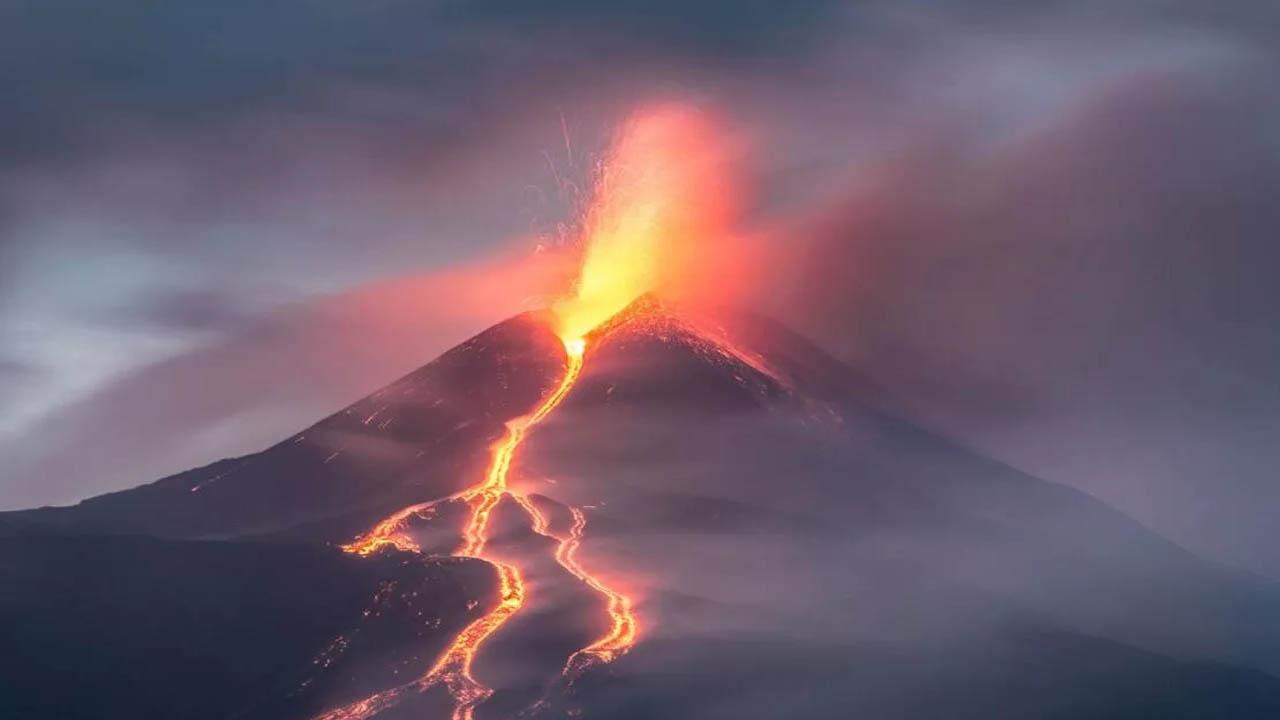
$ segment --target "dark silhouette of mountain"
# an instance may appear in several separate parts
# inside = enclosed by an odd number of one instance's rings
[[[486,567],[477,562],[410,562],[388,557],[365,562],[323,546],[249,542],[170,541],[139,536],[17,536],[0,540],[0,648],[0,718],[227,718],[249,710],[293,709],[308,698],[298,690],[338,671],[355,677],[352,686],[385,684],[394,680],[394,658],[442,646],[471,617],[468,601],[492,601],[493,584]],[[422,634],[420,610],[440,623],[431,634]],[[335,645],[347,650],[336,658]]]
[[[629,654],[564,683],[557,679],[567,656],[600,635],[607,623],[601,599],[552,560],[556,546],[507,500],[494,510],[489,548],[523,567],[531,588],[528,604],[483,647],[474,673],[497,691],[477,717],[714,718],[851,717],[1280,718],[1280,592],[1272,583],[1202,561],[1090,497],[989,460],[900,419],[874,384],[783,327],[743,313],[686,314],[646,297],[591,339],[583,373],[562,404],[527,438],[510,476],[558,528],[580,507],[586,522],[581,561],[635,598],[642,640]],[[361,558],[334,549],[404,506],[446,497],[477,481],[505,421],[529,411],[557,382],[563,363],[560,344],[536,312],[500,323],[419,370],[267,450],[70,506],[0,514],[0,579],[6,586],[0,651],[7,659],[0,714],[21,717],[307,717],[421,675],[461,625],[497,602],[493,571],[480,561],[431,558],[457,546],[461,510],[448,503],[404,527],[427,555],[386,549]],[[415,694],[378,717],[437,717],[448,713],[447,697]]]

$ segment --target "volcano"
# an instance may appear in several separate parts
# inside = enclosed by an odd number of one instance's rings
[[[1205,562],[1088,496],[998,463],[902,419],[874,383],[773,321],[737,311],[694,312],[645,296],[574,345],[558,338],[546,313],[532,312],[501,322],[414,372],[270,448],[66,507],[0,513],[1,716],[65,718],[844,718],[1280,718],[1280,589],[1272,582]]]

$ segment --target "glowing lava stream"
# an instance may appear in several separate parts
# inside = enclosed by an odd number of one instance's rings
[[[637,626],[630,599],[591,575],[576,559],[587,521],[580,508],[569,508],[574,522],[566,534],[551,534],[547,520],[528,498],[508,489],[508,475],[516,452],[530,431],[561,403],[581,373],[588,334],[598,332],[644,294],[689,291],[699,298],[705,291],[702,280],[712,281],[717,300],[726,288],[713,281],[722,277],[736,277],[734,255],[707,255],[706,242],[716,247],[735,236],[736,185],[724,171],[734,151],[707,116],[695,108],[664,104],[645,109],[625,124],[596,177],[593,198],[582,219],[580,270],[572,290],[550,305],[556,333],[563,341],[567,358],[565,371],[556,388],[529,414],[509,422],[503,439],[494,445],[484,480],[452,497],[410,506],[388,517],[343,549],[366,556],[388,546],[410,552],[422,552],[407,527],[414,518],[428,518],[440,501],[467,501],[471,512],[456,556],[488,561],[499,575],[500,601],[496,607],[464,628],[425,676],[321,716],[330,719],[366,719],[399,702],[403,695],[438,685],[446,686],[455,699],[454,720],[469,720],[479,704],[494,693],[473,679],[471,667],[479,647],[526,603],[525,581],[517,567],[485,556],[491,513],[508,496],[525,508],[534,530],[556,541],[555,559],[566,571],[604,598],[612,624],[604,636],[572,654],[561,676],[570,682],[591,663],[612,661],[635,644]],[[759,369],[758,359],[691,330],[691,334],[725,356]]]
[[[574,555],[581,542],[586,520],[580,509],[570,508],[574,523],[568,535],[562,538],[550,534],[546,517],[524,496],[509,491],[507,481],[514,454],[530,431],[560,404],[578,379],[583,366],[586,344],[583,338],[564,339],[567,367],[557,387],[532,412],[507,423],[506,435],[492,450],[492,456],[483,482],[449,498],[408,506],[380,522],[366,534],[343,548],[346,552],[368,555],[387,545],[406,551],[421,552],[417,544],[403,532],[405,524],[412,516],[426,517],[440,501],[460,499],[471,504],[471,515],[463,533],[463,545],[453,556],[482,559],[494,566],[499,578],[500,602],[493,610],[469,624],[454,640],[426,674],[411,683],[395,687],[319,716],[319,720],[351,720],[369,718],[396,704],[405,692],[420,692],[438,684],[444,685],[455,699],[454,720],[472,720],[476,706],[492,694],[492,690],[479,683],[471,674],[475,655],[486,640],[522,607],[526,598],[525,582],[516,566],[484,557],[490,515],[503,497],[510,496],[528,513],[535,532],[559,541],[555,556],[558,563],[581,581],[606,598],[612,624],[609,632],[568,659],[564,669],[565,676],[582,671],[590,661],[609,662],[628,650],[635,642],[637,627],[630,599],[600,582],[579,565]]]
[[[576,560],[576,552],[582,541],[587,520],[579,507],[569,507],[573,521],[568,535],[561,537],[550,532],[547,517],[523,495],[513,495],[533,520],[533,528],[536,533],[559,541],[554,557],[557,563],[580,581],[605,598],[611,622],[610,630],[591,644],[575,652],[566,662],[563,674],[568,677],[584,669],[591,661],[610,662],[631,648],[636,641],[638,626],[630,598],[614,590],[584,569]]]

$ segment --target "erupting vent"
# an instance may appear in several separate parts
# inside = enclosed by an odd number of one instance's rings
[[[594,665],[611,662],[626,653],[637,641],[641,629],[632,598],[600,578],[578,560],[577,552],[586,538],[587,517],[582,507],[568,507],[572,523],[566,532],[555,533],[547,516],[530,497],[510,487],[509,479],[513,462],[525,439],[569,396],[589,356],[589,344],[604,342],[610,333],[620,329],[660,336],[676,321],[684,335],[698,339],[707,352],[763,368],[759,359],[744,355],[720,338],[674,319],[667,310],[646,296],[608,320],[587,337],[562,338],[565,364],[557,383],[530,413],[507,422],[505,434],[491,449],[485,476],[475,485],[447,498],[408,506],[377,523],[371,530],[342,548],[349,553],[369,555],[388,547],[415,553],[423,552],[408,530],[412,521],[432,519],[439,504],[464,501],[470,509],[455,556],[483,560],[493,566],[499,585],[499,603],[460,631],[429,671],[417,679],[323,714],[322,720],[348,720],[370,718],[398,704],[404,698],[437,687],[445,687],[454,699],[453,720],[471,719],[477,707],[494,693],[473,676],[473,660],[486,641],[525,606],[528,594],[524,571],[517,564],[487,555],[491,514],[507,498],[523,510],[532,531],[555,542],[554,559],[565,571],[603,599],[609,618],[607,631],[569,656],[559,674],[565,685]]]
[[[636,643],[640,627],[631,598],[601,579],[579,561],[576,554],[585,539],[588,518],[581,507],[570,507],[571,527],[559,535],[530,498],[511,488],[508,481],[514,458],[529,434],[565,400],[581,373],[591,346],[622,325],[659,330],[662,324],[649,321],[657,304],[641,296],[670,286],[669,279],[688,272],[689,248],[722,232],[726,201],[725,186],[715,174],[716,163],[708,162],[707,149],[714,147],[705,119],[682,109],[666,108],[644,115],[629,125],[613,148],[597,182],[595,198],[584,220],[584,253],[574,292],[552,306],[554,327],[563,344],[565,363],[557,384],[530,413],[507,422],[504,437],[493,446],[485,475],[478,483],[453,496],[404,507],[343,548],[350,553],[369,555],[387,547],[418,554],[422,550],[407,530],[411,521],[430,519],[441,502],[466,502],[469,512],[455,556],[487,561],[497,574],[500,594],[497,605],[462,629],[424,676],[321,715],[327,720],[368,718],[398,704],[404,698],[442,685],[454,697],[453,720],[469,720],[493,691],[473,677],[474,657],[487,640],[524,607],[528,593],[524,570],[515,563],[491,557],[486,551],[493,511],[507,498],[523,509],[533,531],[556,542],[555,560],[569,574],[603,599],[610,621],[604,634],[567,657],[560,675],[568,683],[591,666],[616,660]],[[692,326],[684,328],[721,355],[737,357],[755,368],[758,362],[735,351],[722,340],[698,333]]]

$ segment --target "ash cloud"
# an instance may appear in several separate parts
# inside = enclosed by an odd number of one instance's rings
[[[1280,217],[1271,199],[1280,188],[1280,147],[1275,132],[1280,96],[1258,79],[1273,63],[1254,57],[1242,68],[1138,74],[1112,81],[1036,131],[991,145],[950,137],[896,154],[870,166],[854,188],[784,232],[804,249],[787,255],[798,283],[786,289],[775,310],[883,383],[917,417],[1036,474],[1087,490],[1199,551],[1272,573],[1280,559],[1265,545],[1265,508],[1280,498],[1268,470],[1279,460],[1265,439],[1280,422],[1280,401],[1273,378],[1280,352],[1274,308],[1280,306],[1271,271],[1280,258],[1271,239]]]

